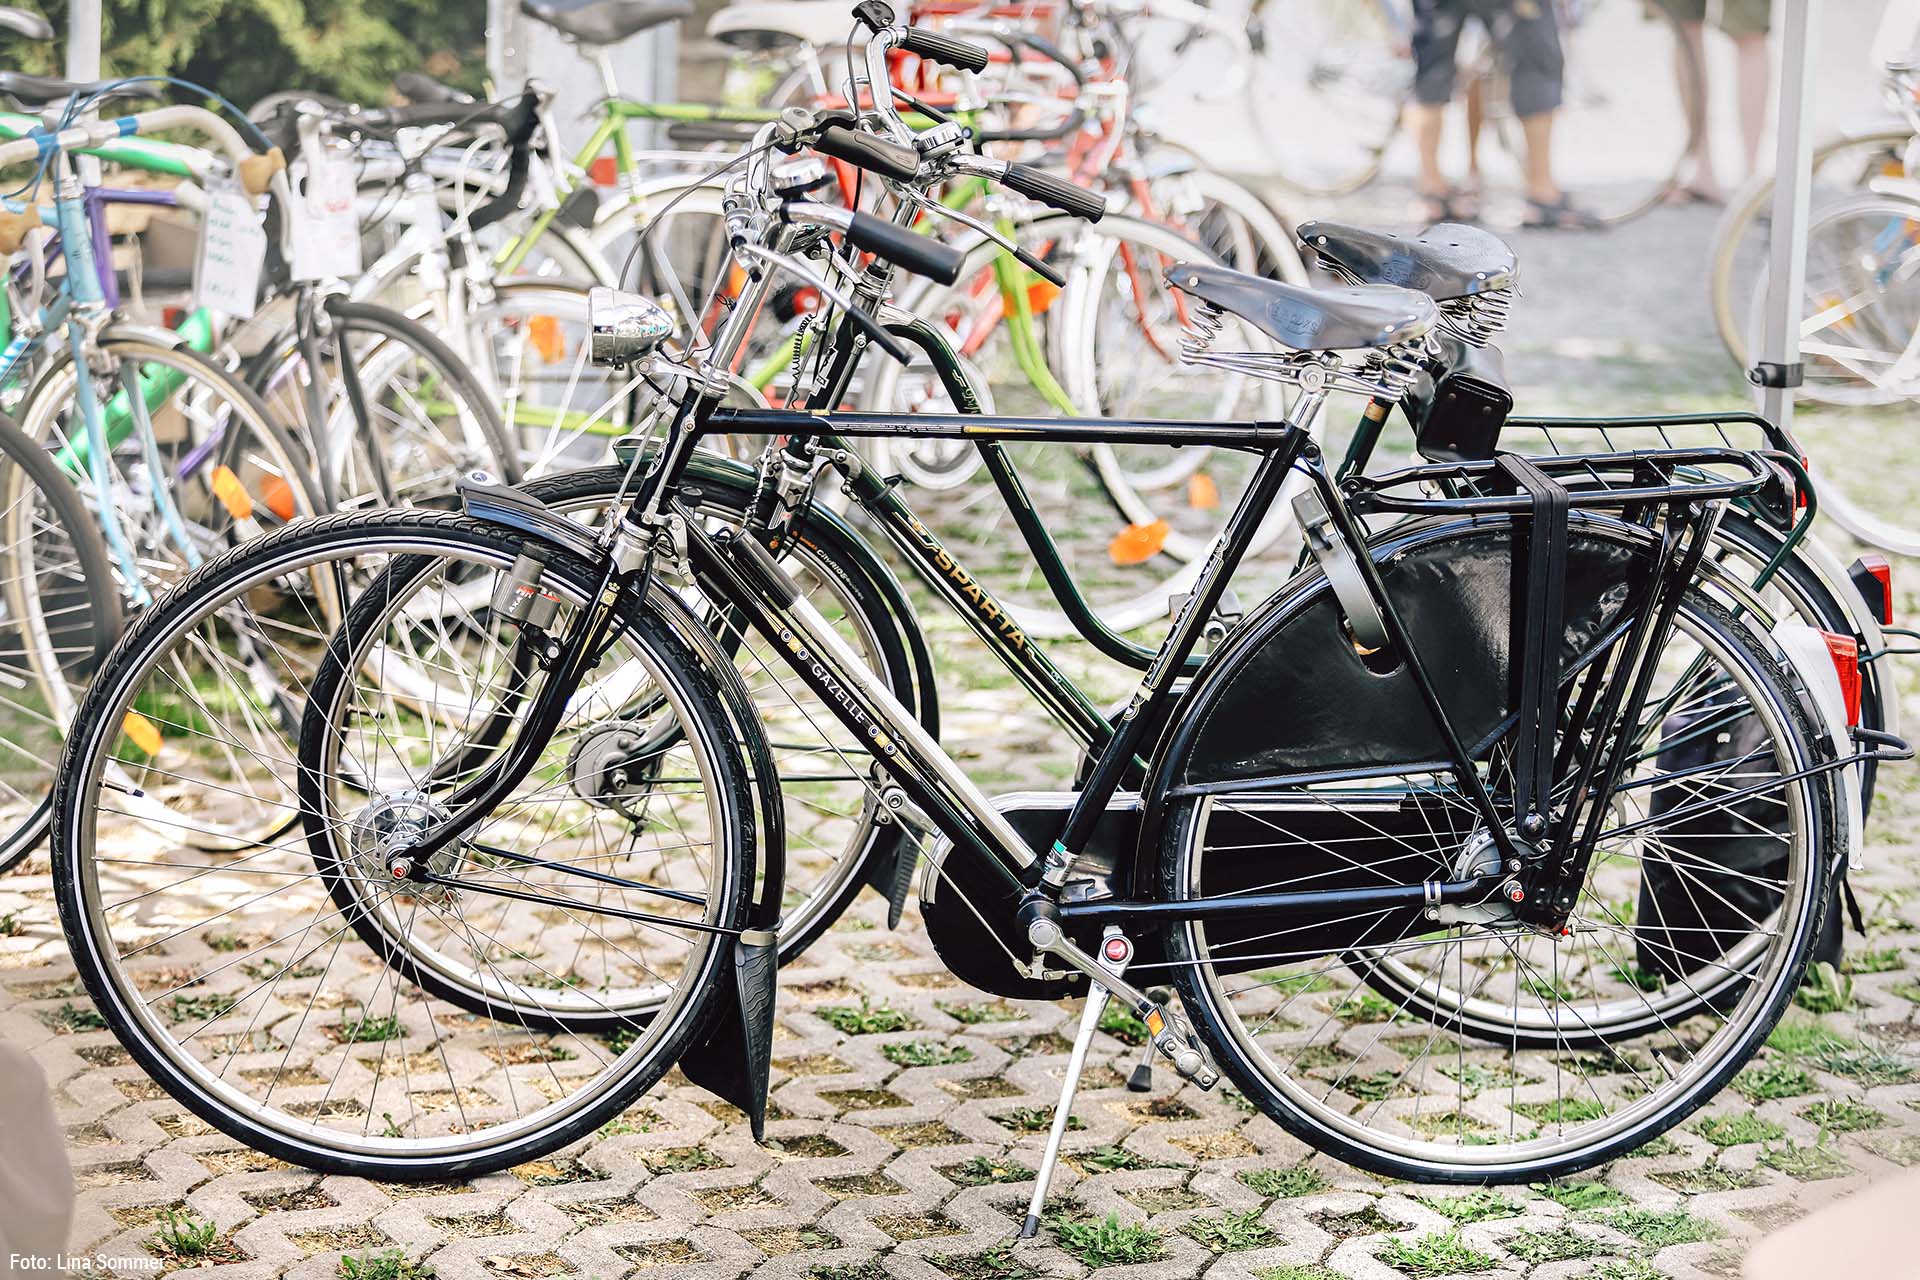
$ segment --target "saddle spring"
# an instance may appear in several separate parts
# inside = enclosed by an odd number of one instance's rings
[[[1511,287],[1445,301],[1438,304],[1439,321],[1449,331],[1462,340],[1476,347],[1484,346],[1505,329],[1509,312],[1516,293]]]
[[[1405,344],[1367,351],[1348,364],[1337,353],[1306,351],[1218,351],[1211,345],[1227,327],[1225,312],[1212,304],[1196,299],[1190,307],[1181,343],[1181,357],[1184,362],[1314,389],[1349,391],[1398,401],[1422,370],[1417,360],[1428,353],[1431,338],[1424,336]]]

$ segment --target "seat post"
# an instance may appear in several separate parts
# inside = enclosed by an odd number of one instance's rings
[[[604,93],[608,99],[616,99],[620,97],[620,90],[609,46],[605,45],[595,45],[590,56],[601,77]]]

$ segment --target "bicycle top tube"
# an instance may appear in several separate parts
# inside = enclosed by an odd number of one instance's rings
[[[78,148],[79,153],[96,157],[108,163],[140,171],[169,176],[200,179],[206,174],[205,153],[196,148],[162,140],[128,136],[112,139],[98,146]],[[42,128],[44,124],[39,118],[24,114],[0,112],[0,139],[20,139]]]

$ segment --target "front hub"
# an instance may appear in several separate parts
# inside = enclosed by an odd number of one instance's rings
[[[456,898],[456,892],[448,886],[419,882],[423,872],[451,877],[460,865],[456,846],[446,847],[428,859],[423,867],[408,853],[434,825],[448,818],[448,811],[423,792],[411,788],[381,794],[369,802],[354,819],[348,832],[354,861],[362,877],[373,883],[383,883],[435,903],[448,904]]]

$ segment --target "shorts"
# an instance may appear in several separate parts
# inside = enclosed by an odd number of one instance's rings
[[[1765,35],[1770,31],[1771,0],[1719,0],[1714,24],[1727,35],[1735,37]],[[1653,0],[1662,8],[1668,11],[1680,22],[1692,24],[1705,23],[1710,0]]]
[[[1416,69],[1413,95],[1420,104],[1441,105],[1450,100],[1454,92],[1456,52],[1460,35],[1468,17],[1478,18],[1503,58],[1509,78],[1511,102],[1516,116],[1527,117],[1555,110],[1561,103],[1564,62],[1551,0],[1414,0],[1410,41]]]

